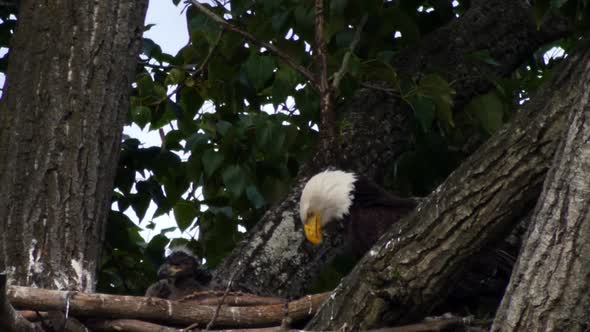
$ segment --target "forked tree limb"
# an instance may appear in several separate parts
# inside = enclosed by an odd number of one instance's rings
[[[566,83],[561,85],[569,92],[562,99],[571,101],[571,114],[567,121],[568,126],[553,160],[552,167],[544,183],[544,187],[531,218],[531,225],[501,304],[497,312],[491,331],[498,332],[531,331],[588,331],[588,312],[590,308],[590,295],[588,290],[590,286],[588,258],[590,254],[590,183],[587,178],[590,167],[590,60],[590,39],[578,42],[578,48],[583,51],[567,55],[575,66],[569,75],[574,84]]]

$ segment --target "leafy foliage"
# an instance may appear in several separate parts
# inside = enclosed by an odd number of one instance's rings
[[[281,199],[302,164],[310,154],[317,137],[314,127],[319,121],[319,97],[313,86],[294,69],[266,50],[229,31],[224,31],[209,17],[187,4],[186,13],[190,42],[175,55],[167,54],[152,40],[144,39],[144,46],[135,82],[128,122],[159,131],[164,141],[161,147],[143,148],[136,139],[124,139],[114,199],[119,212],[131,208],[141,220],[145,218],[147,206],[152,202],[158,206],[155,216],[173,214],[181,231],[199,228],[199,237],[191,240],[175,240],[189,245],[205,258],[209,266],[214,267],[233,247],[241,237],[238,224],[248,230],[259,220],[264,210]],[[336,96],[341,103],[353,95],[363,81],[387,81],[414,112],[416,148],[399,159],[393,167],[389,184],[399,192],[414,195],[426,195],[443,180],[466,155],[456,148],[474,132],[490,135],[509,119],[511,106],[526,99],[529,92],[548,74],[555,61],[545,62],[543,55],[548,49],[542,50],[511,79],[490,78],[497,90],[474,98],[462,111],[453,106],[454,87],[436,73],[431,73],[414,82],[400,81],[390,61],[398,51],[417,42],[422,36],[462,14],[469,7],[469,1],[424,1],[414,0],[397,2],[333,0],[329,2],[327,17],[328,65],[330,73],[343,73]],[[288,0],[267,1],[234,1],[226,7],[204,4],[210,10],[258,39],[275,45],[301,66],[317,72],[315,60],[309,51],[314,39],[313,3]],[[123,213],[113,212],[110,224],[125,224],[126,238],[113,237],[102,268],[101,282],[116,291],[134,291],[144,285],[127,285],[120,284],[139,270],[152,276],[168,241],[162,233],[146,244],[135,235],[136,229]],[[486,51],[473,55],[475,60],[495,66],[495,62]],[[119,259],[118,251],[135,254],[136,265]],[[359,46],[352,51],[350,46],[357,29],[361,29]],[[553,2],[549,8],[562,8],[572,1]],[[109,229],[109,234],[122,231],[120,225]],[[340,68],[346,54],[349,58],[347,68]],[[363,15],[368,15],[367,24],[360,26]],[[124,240],[134,244],[131,249],[123,245]]]
[[[165,53],[156,42],[145,37],[137,69],[127,123],[161,133],[161,147],[143,147],[137,139],[125,137],[122,143],[111,212],[107,228],[98,286],[99,291],[140,295],[153,279],[157,267],[163,260],[164,250],[170,243],[188,245],[214,268],[241,238],[238,225],[250,230],[269,206],[281,200],[301,166],[310,155],[318,135],[313,128],[319,121],[319,97],[313,86],[294,69],[266,50],[229,31],[223,31],[215,21],[186,4],[187,27],[191,41],[175,55]],[[415,149],[405,154],[394,164],[387,185],[407,195],[426,195],[448,175],[465,156],[460,147],[475,134],[491,135],[510,119],[513,106],[526,102],[578,40],[578,33],[539,49],[509,78],[489,77],[496,89],[474,98],[461,110],[453,106],[454,87],[437,73],[429,73],[415,81],[401,81],[390,61],[399,51],[419,41],[421,37],[461,15],[469,8],[470,1],[416,0],[394,1],[366,1],[332,0],[327,2],[326,25],[329,73],[343,76],[335,96],[342,104],[366,81],[385,81],[413,111]],[[260,40],[272,43],[302,67],[317,73],[317,65],[312,55],[314,35],[313,2],[288,0],[230,1],[225,7],[205,4],[211,11]],[[533,7],[533,14],[539,27],[555,12],[567,15],[581,32],[589,26],[588,2],[584,0],[536,0]],[[158,207],[152,218],[166,214],[173,215],[181,232],[199,229],[198,238],[169,240],[166,234],[174,229],[164,229],[147,243],[139,234],[139,229],[123,211],[133,211],[146,229],[156,226],[147,214],[150,203]],[[0,47],[8,48],[16,26],[17,7],[0,6]],[[351,264],[343,261],[315,285],[320,289],[332,284],[335,276],[344,273]],[[476,62],[498,65],[487,51],[470,55]],[[5,73],[8,54],[0,57],[0,72]],[[355,50],[350,47],[360,28],[360,40]],[[342,69],[344,57],[350,58]],[[368,22],[361,26],[365,14]],[[177,6],[181,0],[171,0]]]
[[[190,42],[176,54],[166,54],[154,40],[145,38],[137,69],[127,122],[160,133],[162,144],[158,147],[144,147],[136,138],[124,137],[99,278],[98,291],[140,295],[151,281],[169,243],[187,245],[204,258],[210,267],[215,267],[242,237],[238,225],[250,230],[269,206],[280,201],[312,151],[318,136],[315,125],[319,124],[319,96],[314,87],[296,70],[268,51],[230,31],[222,30],[216,22],[190,5],[171,0],[176,5],[185,5]],[[514,105],[525,102],[563,56],[546,60],[547,51],[558,47],[566,52],[575,44],[575,36],[540,49],[508,79],[489,77],[497,89],[472,99],[463,110],[452,104],[456,89],[438,73],[432,72],[414,81],[401,80],[390,63],[399,51],[416,43],[423,36],[463,14],[469,7],[470,1],[413,0],[401,1],[365,1],[333,0],[327,2],[326,33],[329,73],[340,75],[341,80],[335,95],[339,103],[345,103],[366,80],[386,82],[413,112],[415,149],[402,156],[391,168],[391,175],[386,184],[407,195],[426,195],[443,180],[466,155],[460,148],[473,135],[491,135],[509,119]],[[288,0],[230,1],[226,6],[204,4],[207,8],[233,25],[282,50],[297,64],[313,72],[319,72],[313,55],[314,15],[312,2]],[[586,0],[558,1],[535,1],[534,11],[539,25],[554,11],[566,12],[580,28],[588,24]],[[154,229],[153,217],[173,215],[181,232],[199,230],[197,238],[169,240],[166,235],[171,229],[163,230],[147,242],[139,235],[139,229],[123,211],[133,211],[145,228]],[[0,46],[7,47],[15,26],[11,11],[0,7]],[[317,283],[318,290],[333,282],[334,276],[345,272],[351,262],[345,262]],[[477,61],[496,66],[495,60],[485,51],[471,55]],[[152,217],[147,213],[150,204],[158,207]],[[360,37],[357,47],[350,48],[357,33]],[[5,71],[5,57],[0,60],[0,71]]]

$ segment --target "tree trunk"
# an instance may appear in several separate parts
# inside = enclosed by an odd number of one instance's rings
[[[492,245],[507,234],[518,221],[534,206],[555,151],[567,125],[567,119],[573,107],[589,107],[581,104],[583,98],[577,99],[575,94],[587,84],[587,58],[571,57],[569,63],[560,67],[556,78],[536,95],[515,118],[511,125],[500,131],[469,158],[417,209],[416,213],[390,229],[333,293],[306,328],[316,330],[337,329],[344,325],[361,329],[415,320],[429,313],[463,277],[462,273],[469,267],[470,261],[482,248]]]
[[[0,108],[0,221],[0,269],[11,271],[11,283],[47,288],[72,289],[91,292],[95,288],[97,267],[110,203],[122,129],[127,112],[129,95],[141,42],[147,0],[127,1],[122,0],[83,2],[68,0],[55,2],[23,0],[20,5],[17,31],[10,52],[6,84]]]
[[[558,149],[552,168],[545,182],[543,193],[536,207],[528,237],[525,242],[517,264],[514,269],[510,283],[496,317],[492,331],[589,331],[588,314],[590,307],[590,266],[587,261],[590,256],[590,186],[588,179],[588,170],[590,170],[590,104],[590,69],[587,65],[590,61],[590,49],[587,45],[585,52],[571,58],[578,64],[572,73],[572,78],[561,98],[574,110],[570,118],[568,131]]]
[[[298,212],[298,202],[301,190],[308,177],[328,166],[345,167],[381,183],[399,155],[411,148],[411,134],[408,129],[408,109],[399,99],[376,90],[364,90],[340,108],[339,135],[330,150],[320,150],[304,167],[291,191],[281,204],[271,209],[222,264],[218,267],[215,278],[216,282],[224,284],[233,276],[233,284],[252,293],[293,297],[299,296],[318,274],[322,266],[340,252],[343,239],[337,234],[330,234],[320,248],[312,248],[304,239]],[[526,1],[495,1],[474,1],[469,11],[456,21],[424,38],[418,45],[401,53],[394,62],[401,76],[416,78],[433,71],[439,72],[449,81],[455,81],[456,96],[455,100],[456,108],[460,109],[474,96],[492,87],[485,77],[502,76],[512,72],[530,53],[541,45],[560,36],[569,30],[564,20],[556,18],[546,25],[549,29],[537,30],[530,16],[530,8]],[[475,65],[468,55],[483,49],[487,49],[500,65],[492,66],[479,63]]]

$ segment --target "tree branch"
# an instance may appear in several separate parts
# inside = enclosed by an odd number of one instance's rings
[[[10,332],[39,332],[44,330],[40,327],[31,323],[24,318],[16,311],[14,309],[10,303],[7,294],[7,275],[4,273],[0,273],[0,330]]]
[[[334,74],[332,83],[332,87],[333,91],[337,91],[338,88],[342,79],[348,70],[348,68],[351,56],[354,52],[356,46],[360,40],[361,34],[364,27],[368,18],[368,14],[364,14],[361,20],[349,47],[349,49],[344,56],[340,69]]]
[[[265,48],[277,56],[283,61],[298,72],[319,89],[316,77],[308,70],[304,67],[296,63],[291,57],[275,46],[269,43],[260,40],[250,33],[243,30],[233,25],[207,8],[196,0],[189,0],[197,9],[224,28],[240,35],[251,42],[257,45]]]
[[[231,306],[251,306],[277,304],[284,304],[285,299],[278,297],[268,297],[258,296],[246,293],[236,292],[230,292],[223,302]],[[190,302],[194,304],[197,303],[203,305],[217,305],[220,303],[225,292],[223,291],[203,291],[199,292],[195,292],[181,299],[180,302]]]
[[[320,115],[321,119],[320,128],[320,134],[331,138],[335,137],[336,132],[335,123],[335,116],[332,104],[332,91],[328,81],[327,55],[324,31],[324,15],[323,0],[315,0],[315,32],[316,60],[319,65],[320,71],[319,89],[320,95]]]
[[[235,273],[234,273],[228,282],[227,285],[226,289],[218,305],[217,306],[214,314],[210,321],[207,325],[205,329],[205,331],[209,331],[215,322],[219,314],[221,307],[224,303],[231,288],[233,281],[235,277]]]
[[[334,296],[322,306],[307,327],[318,329],[326,329],[352,323],[363,327],[404,322],[414,319],[442,301],[472,262],[475,253],[494,244],[511,230],[517,222],[529,212],[536,202],[547,171],[552,162],[558,142],[562,139],[567,117],[572,110],[588,108],[587,99],[576,105],[571,91],[588,91],[590,72],[585,65],[590,60],[590,51],[583,57],[568,56],[569,63],[563,63],[560,74],[553,77],[517,115],[509,126],[499,131],[468,158],[409,216],[391,227],[334,292]]]
[[[117,331],[136,332],[183,332],[183,330],[175,328],[164,326],[157,324],[146,322],[138,320],[128,319],[120,319],[118,320],[114,320],[94,321],[90,323],[87,323],[87,325],[92,331],[99,332],[113,332]]]
[[[197,304],[189,301],[171,301],[162,299],[145,297],[81,293],[73,294],[70,300],[70,315],[77,317],[102,317],[166,322],[173,325],[187,325],[197,322],[203,325],[207,324],[214,315],[215,307]],[[280,325],[284,315],[284,304],[278,304],[243,307],[221,307],[215,324],[230,327],[251,327]],[[8,297],[14,306],[21,309],[44,311],[62,310],[68,292],[27,287],[13,286],[8,289]],[[295,322],[307,319],[314,313],[322,302],[328,297],[328,293],[310,295],[288,303],[288,316]],[[19,329],[18,331],[36,331]]]

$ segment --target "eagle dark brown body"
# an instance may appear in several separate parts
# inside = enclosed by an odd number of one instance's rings
[[[397,197],[388,193],[370,181],[361,177],[355,183],[355,188],[353,192],[353,202],[348,215],[343,218],[347,229],[347,239],[354,254],[361,255],[368,251],[387,230],[391,225],[395,223],[415,209],[417,204],[415,200]]]
[[[362,255],[371,247],[390,226],[412,211],[417,205],[416,201],[395,196],[390,194],[369,180],[353,173],[336,170],[332,170],[316,174],[307,183],[302,193],[300,201],[300,215],[303,223],[306,236],[311,243],[318,244],[322,238],[322,229],[327,225],[335,221],[342,221],[346,230],[345,238],[348,246],[355,255]]]
[[[191,293],[208,289],[208,285],[212,278],[210,272],[202,267],[198,259],[185,249],[173,251],[165,260],[158,270],[158,281],[150,286],[147,290],[145,296],[162,298],[172,300],[177,300],[183,298]]]

